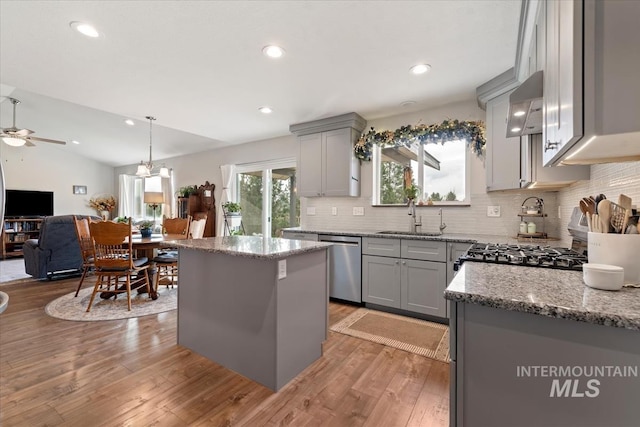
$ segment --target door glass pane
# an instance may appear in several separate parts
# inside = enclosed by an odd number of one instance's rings
[[[263,208],[262,199],[263,187],[262,170],[256,171],[237,173],[238,185],[238,202],[241,207],[242,220],[245,235],[262,235],[262,220]],[[232,231],[232,234],[236,234],[241,233],[236,225]]]
[[[295,168],[285,168],[281,169],[272,169],[272,178],[271,205],[272,203],[271,234],[272,237],[280,237],[283,228],[291,227],[295,227],[299,225],[300,211],[299,199],[293,190],[295,187]]]

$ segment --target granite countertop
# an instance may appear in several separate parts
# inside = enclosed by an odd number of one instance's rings
[[[302,229],[296,227],[283,229],[287,232],[313,234],[320,234],[367,237],[398,239],[425,240],[467,243],[486,242],[484,243],[523,244],[540,244],[540,242],[534,240],[530,242],[528,241],[519,240],[515,237],[501,235],[479,234],[445,233],[441,235],[433,235],[428,233],[420,234],[412,234],[408,232],[405,235],[403,231],[394,231],[391,233],[382,233],[376,230],[333,230],[311,229]]]
[[[160,245],[167,247],[186,248],[213,253],[217,253],[259,259],[281,259],[291,256],[320,250],[324,250],[332,244],[330,243],[294,240],[278,238],[265,238],[257,236],[225,236],[200,239],[194,239],[176,240],[164,242]]]
[[[624,287],[619,291],[607,291],[590,288],[583,283],[581,271],[574,271],[472,262],[465,262],[458,273],[445,291],[445,298],[457,302],[475,304],[502,309],[558,318],[568,319],[602,325],[636,330],[640,330],[640,289]]]

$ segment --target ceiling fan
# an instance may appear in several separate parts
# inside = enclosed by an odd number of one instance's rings
[[[35,132],[28,129],[20,129],[16,128],[16,106],[21,102],[17,99],[8,97],[13,105],[13,122],[12,127],[1,129],[0,137],[8,145],[17,147],[25,145],[30,146],[36,146],[30,141],[45,142],[66,145],[65,141],[56,140],[31,136],[29,136]]]

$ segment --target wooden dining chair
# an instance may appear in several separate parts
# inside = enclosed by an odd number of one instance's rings
[[[129,312],[131,308],[131,286],[142,283],[146,286],[147,294],[151,296],[151,291],[148,273],[148,259],[134,259],[133,255],[131,222],[127,223],[116,223],[108,221],[89,223],[90,234],[93,244],[93,258],[97,279],[86,311],[89,312],[96,295],[100,290],[107,290],[117,297],[117,293],[126,293]],[[112,283],[114,288],[110,289]]]
[[[75,295],[76,298],[87,274],[95,268],[93,260],[93,243],[91,239],[89,227],[90,222],[89,218],[79,218],[74,216],[74,221],[76,233],[80,247],[82,259],[82,274]]]
[[[168,287],[178,283],[178,255],[177,250],[167,249],[153,259],[157,268],[154,286],[156,293],[162,281]],[[164,234],[187,237],[190,229],[191,215],[186,218],[164,218],[162,227]]]
[[[190,225],[189,234],[189,238],[194,239],[198,239],[203,238],[204,233],[207,219],[207,215],[197,220],[192,220]]]

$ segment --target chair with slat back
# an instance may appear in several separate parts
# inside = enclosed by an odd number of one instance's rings
[[[94,267],[93,256],[93,243],[91,239],[89,227],[90,219],[88,218],[79,218],[74,216],[74,221],[76,233],[80,247],[83,262],[82,265],[82,274],[75,295],[77,297],[86,276]]]
[[[204,233],[207,219],[206,214],[204,217],[197,220],[192,220],[190,225],[189,234],[189,238],[194,239],[198,239],[203,238]]]
[[[150,296],[151,291],[148,273],[148,266],[147,259],[133,259],[132,230],[131,223],[116,223],[108,221],[89,223],[90,234],[93,244],[93,257],[97,279],[87,309],[88,313],[96,295],[101,288],[105,288],[115,295],[119,293],[127,293],[128,310],[131,311],[131,287],[136,284],[144,283],[147,292]],[[115,285],[114,289],[110,289],[111,284]]]
[[[171,287],[178,282],[178,255],[176,250],[166,250],[153,259],[157,268],[154,287],[156,291],[161,283]],[[186,218],[163,218],[163,233],[173,235],[180,235],[186,238],[190,229],[191,215]]]

